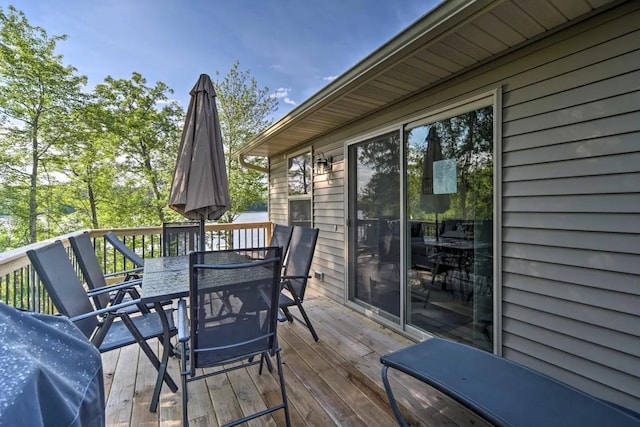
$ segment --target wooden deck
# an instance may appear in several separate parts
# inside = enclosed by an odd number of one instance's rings
[[[381,355],[408,345],[411,341],[346,308],[312,292],[308,292],[305,306],[320,337],[320,342],[314,342],[308,330],[299,322],[279,324],[279,334],[283,355],[292,426],[392,426],[397,424],[389,406],[380,378],[381,366],[379,359]],[[172,393],[165,385],[157,413],[151,413],[148,408],[157,374],[137,345],[103,354],[107,421],[107,426],[181,426],[181,392]],[[256,366],[194,382],[189,385],[189,416],[191,426],[216,426],[242,416],[243,412],[255,412],[277,402],[280,396],[276,378],[266,370],[260,377]],[[390,378],[407,419],[411,425],[430,426],[487,426],[486,422],[445,396],[405,375],[390,371]],[[249,425],[284,426],[283,410],[257,419]],[[179,384],[179,360],[171,358],[170,373]]]

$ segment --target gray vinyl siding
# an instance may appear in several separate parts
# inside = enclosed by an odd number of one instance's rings
[[[502,258],[501,291],[502,355],[543,372],[593,394],[640,411],[640,2],[628,2],[509,54],[312,141],[313,148],[334,155],[343,154],[346,142],[383,128],[413,121],[454,102],[500,87],[502,91],[502,139],[497,143],[501,151],[502,243],[498,246]],[[325,283],[313,282],[313,286],[338,300],[344,299],[345,253],[344,213],[346,209],[344,164],[335,164],[330,177],[317,177],[314,188],[314,223],[321,231],[313,268],[325,272]]]
[[[313,211],[313,225],[320,230],[314,260],[313,269],[324,272],[324,282],[313,280],[310,285],[323,294],[339,302],[344,302],[345,288],[344,278],[345,274],[345,204],[344,191],[345,183],[344,178],[343,143],[339,141],[331,144],[324,144],[320,146],[314,146],[314,150],[320,150],[328,157],[333,157],[333,163],[331,171],[323,175],[314,176]]]
[[[503,84],[503,170],[503,242],[502,246],[503,282],[502,351],[504,356],[542,371],[594,394],[640,410],[640,196],[640,13],[634,11],[559,43],[548,49],[554,56]]]
[[[268,203],[269,219],[272,223],[279,224],[288,224],[288,216],[287,197],[288,193],[287,172],[287,160],[282,156],[278,156],[270,159],[269,187],[268,192]]]

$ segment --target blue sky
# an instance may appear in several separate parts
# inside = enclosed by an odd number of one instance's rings
[[[217,70],[224,76],[235,61],[239,61],[241,70],[248,69],[261,87],[268,87],[279,99],[278,119],[322,88],[332,79],[346,71],[438,4],[437,0],[141,0],[21,0],[10,2],[0,1],[5,6],[11,4],[23,11],[31,24],[43,27],[50,36],[66,34],[69,39],[60,43],[58,52],[64,55],[64,62],[77,68],[79,73],[88,76],[90,88],[108,75],[117,78],[130,78],[133,71],[143,74],[150,86],[160,80],[174,90],[174,97],[186,109],[189,97],[188,93],[200,73],[207,73],[215,80]]]

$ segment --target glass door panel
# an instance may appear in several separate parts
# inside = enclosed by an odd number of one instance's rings
[[[400,310],[400,276],[402,271],[400,265],[400,137],[399,130],[348,146],[349,170],[349,216],[350,220],[349,235],[350,260],[349,295],[350,300],[373,309],[377,313],[395,322],[399,322]]]
[[[493,337],[493,107],[486,107],[443,120],[405,129],[407,204],[407,293],[406,318],[408,324],[437,335],[463,342],[491,351]]]

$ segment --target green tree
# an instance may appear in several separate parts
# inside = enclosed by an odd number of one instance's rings
[[[117,170],[113,167],[117,162],[117,140],[114,134],[108,131],[101,106],[95,102],[89,102],[84,106],[73,111],[70,119],[73,125],[69,127],[66,138],[68,142],[62,149],[57,158],[59,170],[66,176],[67,180],[62,187],[64,200],[73,210],[65,215],[65,222],[71,230],[61,226],[61,231],[70,231],[79,227],[96,229],[112,222],[114,218],[112,214],[113,207],[119,208],[127,199],[118,200],[117,196]]]
[[[0,7],[0,115],[2,119],[4,135],[0,140],[0,146],[3,174],[2,179],[11,184],[11,189],[17,193],[14,200],[28,200],[28,216],[13,216],[18,221],[28,220],[28,233],[27,242],[37,242],[40,211],[39,187],[42,183],[40,176],[49,154],[56,151],[65,141],[64,137],[69,112],[84,100],[81,89],[86,83],[86,77],[77,75],[77,69],[63,64],[61,55],[55,53],[57,44],[67,38],[63,35],[50,37],[43,28],[30,25],[24,14],[10,5],[6,10]],[[7,208],[14,214],[20,211],[24,212],[24,208],[19,201],[15,206]],[[49,179],[56,179],[52,169]]]
[[[115,164],[118,174],[114,184],[122,190],[122,204],[117,206],[121,213],[126,212],[128,225],[154,225],[165,222],[170,185],[184,119],[184,110],[174,101],[170,101],[168,95],[174,92],[165,84],[159,81],[153,86],[148,86],[145,78],[140,74],[134,72],[129,80],[107,77],[104,82],[96,86],[95,91],[106,131],[113,136],[113,141],[117,146]]]
[[[229,179],[230,195],[232,207],[219,221],[232,223],[237,217],[239,213],[245,210],[253,203],[266,201],[266,180],[264,174],[256,171],[242,168],[236,154],[239,148],[269,126],[272,122],[272,116],[277,108],[277,100],[269,95],[268,87],[259,88],[255,78],[251,77],[250,70],[240,71],[237,61],[222,79],[217,71],[218,80],[215,85],[217,96],[217,103],[225,149],[227,171]],[[261,159],[250,159],[255,163],[259,163]]]

